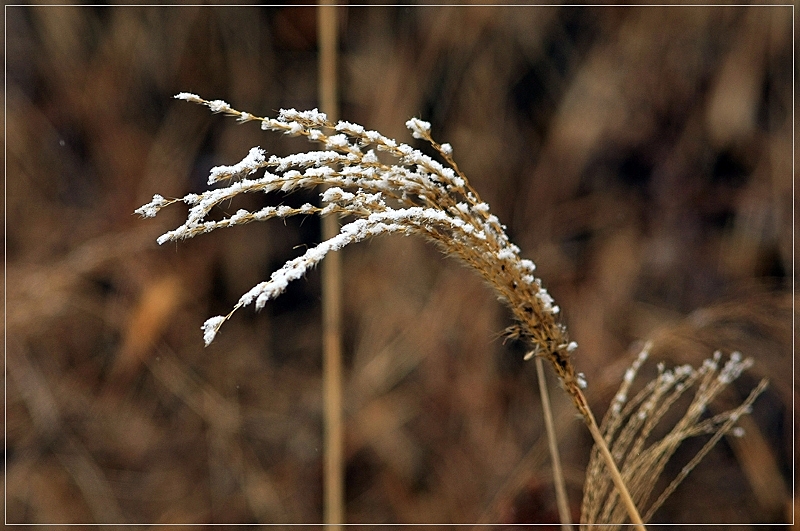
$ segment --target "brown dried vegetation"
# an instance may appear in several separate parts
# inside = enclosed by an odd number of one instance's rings
[[[227,312],[241,294],[320,237],[315,219],[253,224],[159,250],[153,240],[183,219],[177,206],[146,223],[129,214],[156,192],[177,197],[201,189],[211,166],[238,162],[254,144],[281,155],[296,150],[296,142],[217,118],[170,97],[185,90],[230,101],[249,111],[316,107],[314,10],[309,8],[8,7],[6,12],[7,456],[8,522],[318,522],[321,518],[321,410],[318,275],[310,274],[258,314],[240,311],[208,349],[203,349],[199,325],[210,315]],[[420,116],[454,146],[457,160],[551,291],[581,351],[574,361],[590,383],[586,394],[597,412],[606,410],[632,357],[625,349],[638,338],[653,338],[652,359],[699,365],[714,349],[739,350],[756,362],[730,405],[739,404],[762,374],[772,385],[756,403],[746,437],[720,444],[653,517],[656,522],[782,522],[791,521],[792,317],[791,18],[791,8],[497,8],[350,8],[342,28],[342,116],[397,138],[407,117]],[[416,239],[384,238],[345,251],[347,522],[556,522],[534,372],[515,343],[498,338],[510,317],[477,277]],[[554,393],[553,402],[575,518],[590,442],[565,396]],[[690,447],[675,454],[676,472],[698,450]],[[297,206],[314,197],[297,194],[279,200]],[[270,200],[254,196],[239,200],[254,209]]]

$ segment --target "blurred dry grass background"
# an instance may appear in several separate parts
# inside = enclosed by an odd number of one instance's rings
[[[208,316],[228,311],[242,293],[320,236],[318,219],[247,225],[158,249],[154,237],[177,225],[184,214],[177,206],[148,221],[131,214],[156,193],[175,196],[202,189],[211,166],[238,162],[253,145],[281,155],[304,146],[170,98],[182,90],[225,100],[240,109],[268,116],[281,107],[316,107],[316,13],[310,7],[6,7],[6,224],[7,522],[203,523],[318,522],[322,519],[322,448],[319,274],[313,273],[260,313],[240,311],[208,350],[203,348],[200,326]],[[630,345],[647,337],[656,341],[651,360],[697,364],[715,349],[738,349],[757,362],[740,395],[765,374],[773,385],[757,402],[744,439],[722,443],[656,515],[654,522],[791,522],[793,502],[792,225],[792,9],[788,7],[416,7],[352,7],[343,12],[341,32],[342,117],[410,142],[402,124],[413,115],[431,121],[435,139],[453,144],[455,158],[538,270],[580,346],[575,364],[586,373],[595,413],[602,416],[631,357]],[[533,365],[522,364],[522,347],[498,337],[509,317],[478,277],[419,240],[383,238],[344,251],[347,522],[547,522],[557,520]],[[573,511],[577,513],[590,440],[566,397],[555,391],[553,401]],[[289,196],[246,201],[301,203],[314,197]]]

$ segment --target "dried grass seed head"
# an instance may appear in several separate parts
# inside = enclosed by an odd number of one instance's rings
[[[571,384],[586,383],[576,375],[568,358],[578,345],[569,339],[565,327],[556,320],[561,309],[533,273],[536,267],[532,261],[520,257],[520,249],[509,240],[504,227],[471,185],[452,158],[452,146],[435,142],[430,135],[431,124],[413,117],[406,124],[414,138],[426,141],[439,153],[445,164],[406,144],[347,121],[330,122],[325,114],[315,110],[282,109],[276,118],[266,118],[238,111],[222,100],[209,101],[190,93],[179,93],[175,98],[204,105],[213,111],[227,114],[242,122],[259,121],[262,128],[292,136],[304,136],[324,148],[282,157],[268,154],[256,146],[237,164],[212,168],[208,184],[227,182],[226,186],[176,199],[166,199],[159,195],[135,211],[145,217],[153,217],[163,208],[179,200],[191,206],[183,225],[158,237],[158,244],[188,238],[217,229],[268,219],[311,214],[336,214],[352,220],[343,225],[338,235],[317,245],[286,264],[242,296],[229,315],[209,318],[202,328],[206,345],[210,344],[222,325],[238,308],[252,304],[259,308],[282,293],[290,282],[301,277],[329,253],[373,236],[395,233],[420,236],[437,244],[446,254],[458,257],[476,270],[511,308],[519,324],[521,333],[537,350],[550,359],[562,380]],[[209,213],[220,204],[244,193],[289,191],[327,186],[320,194],[322,206],[304,205],[300,208],[266,207],[256,211],[241,210],[219,220],[208,220]],[[377,152],[386,153],[397,162],[393,164],[381,162]]]

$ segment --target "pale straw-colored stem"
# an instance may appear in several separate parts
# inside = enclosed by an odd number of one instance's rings
[[[324,523],[335,526],[344,523],[344,440],[342,394],[342,355],[341,326],[342,270],[340,253],[333,252],[322,265],[323,363],[324,443]],[[330,0],[321,0],[317,12],[319,52],[319,96],[321,108],[333,122],[338,118],[337,74],[338,24],[337,9]],[[322,220],[322,237],[327,240],[337,235],[340,229],[338,218],[334,215],[327,215]]]
[[[570,531],[571,527],[571,518],[558,446],[558,442],[556,437],[552,413],[542,359],[537,356],[535,360],[545,425],[551,458],[557,505],[561,524],[562,531]]]

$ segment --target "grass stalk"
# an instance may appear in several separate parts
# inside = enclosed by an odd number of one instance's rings
[[[555,431],[548,390],[545,376],[543,363],[540,357],[536,357],[535,362],[542,405],[544,420],[551,458],[554,483],[557,504],[562,531],[569,531],[571,528],[571,518],[565,484],[558,447],[558,443]]]
[[[344,523],[345,506],[344,501],[344,440],[342,394],[341,300],[342,296],[342,274],[341,257],[339,253],[332,253],[322,265],[323,364],[324,443],[324,523],[335,526]],[[317,20],[319,51],[318,91],[321,109],[335,120],[339,116],[337,81],[338,20],[336,8],[330,0],[321,0],[317,10]],[[322,217],[322,238],[327,240],[339,234],[340,226],[336,213]]]

